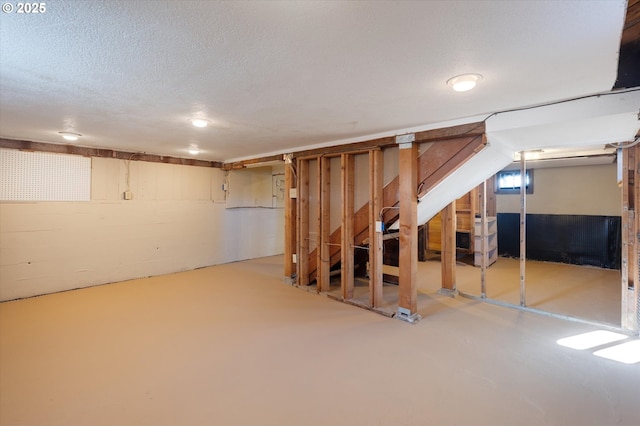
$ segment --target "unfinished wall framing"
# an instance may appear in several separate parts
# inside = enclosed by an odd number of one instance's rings
[[[293,213],[287,216],[288,228],[296,228],[295,244],[287,237],[289,248],[284,251],[288,253],[296,247],[296,284],[305,288],[316,283],[316,292],[327,293],[331,288],[331,276],[340,273],[340,288],[339,299],[371,309],[379,309],[383,302],[383,240],[396,238],[400,249],[399,285],[396,289],[398,314],[414,323],[417,319],[417,292],[416,279],[418,254],[417,245],[417,199],[428,192],[484,147],[486,143],[483,123],[474,124],[423,132],[412,135],[413,142],[406,146],[397,145],[395,138],[386,138],[349,145],[293,154],[297,172],[295,219]],[[354,299],[354,280],[356,273],[366,270],[369,280],[367,302]],[[397,163],[396,174],[384,182],[385,150],[390,149]],[[355,177],[360,175],[363,164],[368,164],[368,186],[355,182]],[[335,210],[336,203],[340,205],[338,228],[331,229],[331,209]],[[400,220],[400,232],[383,234],[383,229]],[[339,184],[332,170],[338,163],[331,160],[339,160]],[[291,264],[285,266],[285,278],[292,276]],[[449,287],[454,286],[455,277],[452,272],[448,277]],[[361,204],[357,199],[364,192],[368,201]],[[333,193],[339,188],[339,200]],[[362,262],[367,262],[366,268],[362,268]],[[366,158],[367,163],[358,162]]]
[[[622,327],[636,332],[640,331],[640,256],[638,252],[640,248],[640,214],[638,214],[638,203],[640,199],[640,183],[638,178],[640,170],[640,146],[636,145],[621,150],[619,157],[622,161],[622,199],[623,203],[622,218],[622,245],[621,292],[622,296],[621,305],[621,323]]]

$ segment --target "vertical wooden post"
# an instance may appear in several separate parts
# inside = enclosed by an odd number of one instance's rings
[[[635,331],[640,330],[640,292],[638,288],[639,283],[638,234],[640,230],[640,219],[636,208],[636,204],[640,196],[638,177],[640,158],[640,149],[636,147],[622,149],[618,159],[622,161],[623,172],[622,187],[622,200],[623,204],[622,215],[622,233],[621,296],[621,327]]]
[[[521,155],[520,164],[521,179],[520,192],[520,269],[520,306],[526,306],[526,293],[525,278],[526,256],[526,165],[525,152],[523,151],[519,154]]]
[[[418,260],[417,245],[417,186],[418,150],[415,142],[415,135],[405,135],[395,138],[399,145],[399,270],[399,302],[397,318],[412,323],[419,321],[420,317],[417,313],[417,264]]]
[[[631,323],[631,329],[637,332],[640,332],[640,215],[635,207],[633,227],[634,246],[633,255],[633,272],[634,286],[629,290],[630,294],[628,296],[631,301],[630,311]],[[634,175],[633,189],[634,195],[634,203],[637,204],[640,199],[640,182],[638,177],[640,173],[640,146],[634,145],[633,162],[629,163],[633,165]]]
[[[438,293],[454,296],[456,288],[456,200],[444,208],[441,212],[441,289]]]
[[[309,160],[298,160],[298,187],[297,191],[298,221],[298,227],[297,274],[297,284],[305,286],[309,285],[309,192]]]
[[[478,210],[479,200],[479,194],[478,187],[474,187],[469,193],[470,202],[469,219],[469,252],[473,255],[475,251],[475,220],[476,214]]]
[[[486,215],[489,217],[495,217],[497,214],[497,209],[495,191],[495,177],[491,177],[485,181],[486,189],[485,188],[486,198]]]
[[[342,199],[341,247],[341,282],[342,298],[345,300],[353,298],[354,284],[354,181],[354,157],[350,154],[341,154],[341,177]]]
[[[369,151],[369,189],[370,193],[369,202],[369,293],[369,302],[371,307],[375,308],[381,305],[383,297],[383,240],[382,230],[375,225],[379,222],[382,223],[382,218],[380,214],[383,207],[383,154],[380,149]]]
[[[480,203],[480,240],[481,268],[481,298],[486,298],[486,270],[489,256],[487,244],[487,206],[488,202],[487,198],[487,182],[484,181],[480,189],[481,196]],[[475,224],[475,218],[474,220],[474,226]]]
[[[295,273],[295,264],[293,258],[296,251],[296,229],[297,225],[296,216],[296,199],[291,197],[296,188],[296,182],[293,163],[289,162],[285,164],[285,219],[284,230],[285,234],[284,249],[284,272],[285,280],[292,284],[292,279]]]
[[[330,290],[330,248],[329,244],[330,240],[330,158],[324,157],[319,158],[318,163],[319,173],[318,186],[319,201],[318,226],[318,244],[317,251],[318,255],[317,262],[318,267],[317,282],[317,287],[319,292],[325,292]]]

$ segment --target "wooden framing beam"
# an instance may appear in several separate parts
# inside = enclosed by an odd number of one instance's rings
[[[369,262],[369,301],[370,307],[375,308],[379,307],[383,300],[383,235],[376,225],[381,220],[380,213],[383,207],[383,154],[381,150],[378,149],[369,151]]]
[[[360,151],[365,152],[371,149],[391,147],[396,146],[395,137],[385,137],[366,141],[334,146],[294,152],[293,155],[297,158],[309,156],[328,155],[340,155],[344,153],[351,153]],[[484,134],[485,130],[485,126],[484,122],[477,122],[445,128],[429,130],[415,133],[415,142],[422,143],[437,141],[442,141],[464,137],[471,137]]]
[[[399,303],[397,317],[402,320],[414,323],[421,319],[417,313],[417,266],[418,258],[417,235],[417,195],[418,173],[418,147],[416,143],[400,143],[399,150],[399,272]]]
[[[347,300],[353,298],[354,284],[354,182],[354,157],[350,154],[343,154],[341,157],[341,186],[342,200],[341,241],[341,287],[343,300]]]
[[[419,157],[418,174],[421,183],[419,187],[423,191],[427,191],[459,167],[477,152],[484,148],[486,140],[482,135],[471,136],[467,135],[459,138],[433,142]],[[368,226],[369,218],[368,202],[356,211],[354,230],[356,246],[360,244],[369,236]],[[389,207],[398,205],[399,183],[399,176],[385,185],[383,191],[383,205]],[[332,266],[341,260],[341,229],[339,228],[331,233],[330,240],[331,244],[330,249]],[[396,220],[398,216],[398,209],[387,209],[382,220],[387,224]],[[317,256],[313,254],[310,258],[310,279],[312,280],[317,277]],[[314,159],[318,157],[303,157],[307,159]]]
[[[329,244],[330,240],[330,158],[324,157],[318,158],[318,195],[319,199],[318,224],[318,243],[316,251],[318,256],[316,265],[319,265],[317,277],[317,286],[318,292],[325,292],[330,290],[330,269],[331,265],[330,258],[330,248]]]
[[[298,172],[297,203],[298,209],[297,234],[298,238],[297,259],[297,284],[303,286],[309,285],[309,239],[310,235],[309,224],[309,160],[299,160],[297,168]]]
[[[441,293],[454,296],[456,289],[456,200],[444,208],[441,212]]]
[[[88,157],[109,158],[116,159],[162,163],[184,165],[206,167],[223,168],[223,162],[181,158],[177,157],[148,154],[141,152],[131,152],[108,149],[91,148],[74,145],[60,144],[56,144],[0,138],[0,148],[15,149],[25,151],[45,152],[63,154],[78,155]]]
[[[623,207],[622,212],[622,253],[621,276],[621,327],[635,331],[640,331],[640,313],[639,264],[639,247],[638,234],[640,230],[640,218],[638,212],[637,205],[640,195],[638,173],[640,169],[640,147],[636,146],[622,150],[622,165],[623,169],[622,192]]]
[[[235,162],[225,163],[221,166],[225,170],[229,170],[246,168],[248,166],[254,165],[258,165],[264,163],[275,163],[280,162],[284,159],[282,154],[277,154],[279,155],[274,155],[239,161]]]
[[[286,164],[285,167],[285,216],[284,231],[285,235],[284,248],[284,275],[286,280],[292,280],[295,273],[295,265],[293,257],[296,252],[296,219],[297,215],[296,208],[296,199],[292,197],[292,188],[295,192],[296,184],[295,174],[293,168],[293,164]]]

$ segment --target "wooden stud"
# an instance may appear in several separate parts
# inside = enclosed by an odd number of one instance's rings
[[[640,216],[637,205],[640,200],[640,146],[637,145],[633,147],[633,161],[629,164],[633,164],[634,176],[633,188],[635,213],[633,220],[633,237],[634,249],[632,255],[632,263],[629,264],[632,266],[633,288],[628,288],[630,294],[628,296],[631,302],[629,309],[629,315],[631,318],[631,329],[637,332],[640,331],[640,239]]]
[[[444,208],[441,212],[441,286],[445,293],[456,292],[456,200]]]
[[[429,190],[485,146],[487,139],[477,136],[466,136],[459,138],[435,142],[419,156],[418,173],[420,181],[421,194]],[[354,221],[354,233],[356,246],[360,244],[369,236],[368,230],[369,212],[367,203],[356,211]],[[398,205],[399,183],[399,176],[384,186],[383,195],[383,205],[389,207]],[[335,245],[330,246],[331,260],[332,265],[336,264],[341,258],[340,247],[342,229],[338,228],[331,233],[330,242]],[[398,217],[398,209],[387,209],[382,220],[386,223],[394,222]],[[317,274],[316,255],[310,257],[310,279],[313,280]],[[312,160],[318,157],[304,157]]]
[[[341,180],[342,196],[341,249],[341,281],[342,299],[347,300],[353,298],[354,286],[354,180],[354,155],[346,154],[341,155]]]
[[[268,165],[273,163],[277,163],[282,161],[283,155],[279,154],[265,157],[262,157],[235,162],[229,163],[224,163],[222,167],[225,170],[229,170],[241,168],[245,168],[250,165],[253,166],[263,164]]]
[[[293,164],[286,164],[285,167],[285,216],[284,231],[285,235],[284,248],[284,274],[287,279],[291,279],[295,272],[295,264],[293,260],[293,256],[296,252],[296,216],[296,199],[291,197],[291,189],[296,189],[296,183],[295,174],[293,168]]]
[[[369,189],[370,193],[369,202],[369,296],[369,303],[372,308],[378,307],[382,304],[383,298],[383,233],[376,231],[376,223],[382,220],[380,214],[383,207],[383,155],[381,150],[373,150],[369,152]]]
[[[521,178],[520,197],[520,306],[526,306],[526,287],[525,283],[526,261],[526,164],[525,153],[524,151],[520,153],[521,158],[520,163]]]
[[[317,277],[317,286],[319,292],[325,292],[330,290],[330,269],[331,265],[330,258],[330,248],[329,244],[330,240],[330,158],[324,157],[320,157],[318,161],[319,177],[318,181],[319,185],[318,191],[319,201],[318,224],[318,246],[316,250],[318,254],[317,265],[319,265]]]
[[[479,198],[479,194],[478,187],[474,187],[469,194],[470,201],[469,222],[469,252],[473,255],[475,251],[475,218],[478,211]]]
[[[106,158],[172,164],[206,167],[225,168],[222,162],[191,159],[177,157],[149,154],[142,152],[131,152],[106,149],[84,147],[75,145],[56,144],[0,138],[0,148],[16,149],[26,151],[45,152],[76,155],[88,157]]]
[[[298,285],[306,286],[309,285],[309,240],[310,236],[309,229],[309,160],[300,160],[298,163],[298,186],[297,190],[298,222],[298,228],[297,273],[297,279]]]
[[[638,265],[638,233],[640,229],[638,213],[636,203],[640,196],[639,189],[638,174],[640,162],[640,149],[636,147],[622,149],[623,172],[622,191],[623,208],[622,213],[622,238],[621,289],[621,327],[635,331],[640,330],[639,308],[640,300],[638,285],[639,276]]]
[[[486,198],[486,215],[489,217],[493,217],[497,216],[497,208],[495,190],[495,177],[491,177],[485,181],[486,189],[485,188]]]
[[[484,181],[480,188],[480,192],[481,196],[480,201],[480,242],[481,270],[481,298],[486,298],[486,271],[489,258],[487,243],[487,204],[487,181]],[[475,252],[474,254],[474,262],[475,260]],[[475,226],[475,219],[474,224]]]
[[[485,131],[485,126],[484,122],[477,122],[462,125],[424,131],[415,133],[415,139],[416,143],[423,143],[437,141],[448,141],[463,138],[474,138],[478,136],[482,137]],[[328,155],[340,155],[344,153],[365,152],[371,149],[396,146],[396,141],[395,137],[384,137],[376,139],[349,144],[333,146],[301,151],[294,153],[296,158],[309,156]]]
[[[417,217],[418,151],[416,142],[411,144],[401,144],[399,151],[399,267],[399,311],[407,311],[411,315],[417,314]]]

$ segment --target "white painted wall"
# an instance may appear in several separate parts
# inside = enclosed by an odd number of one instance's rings
[[[220,169],[131,161],[129,179],[133,200],[125,201],[121,195],[127,187],[127,163],[123,160],[92,158],[92,201],[86,202],[0,202],[0,300],[8,300],[142,277],[164,274],[233,261],[283,253],[284,214],[282,209],[226,209],[221,185],[225,174]]]
[[[229,190],[227,194],[227,208],[248,207],[273,207],[273,179],[272,181],[273,172],[271,166],[260,167],[249,168],[230,171],[228,180],[229,186]]]
[[[617,172],[615,163],[608,165],[598,165],[557,168],[540,168],[534,170],[534,193],[527,195],[527,212],[533,214],[556,214],[621,216],[621,190],[617,185]],[[497,211],[501,213],[520,213],[520,195],[496,195]]]

